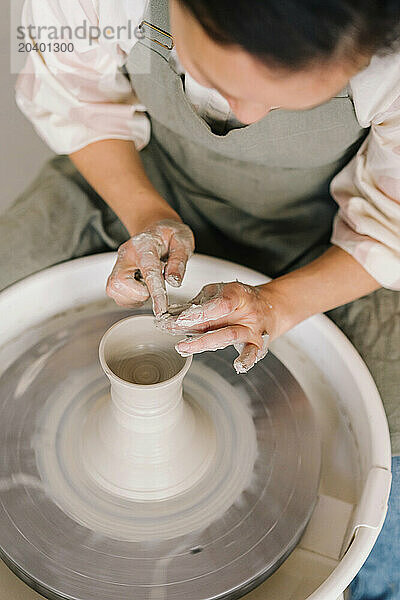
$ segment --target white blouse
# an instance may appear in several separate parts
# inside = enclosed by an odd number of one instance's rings
[[[144,106],[140,105],[127,78],[120,72],[137,38],[121,26],[131,22],[131,31],[142,21],[147,0],[26,0],[21,24],[26,28],[31,25],[30,33],[34,36],[40,24],[42,30],[33,41],[55,44],[51,28],[87,24],[114,32],[120,27],[118,35],[102,36],[95,40],[73,38],[74,48],[73,52],[31,51],[17,81],[16,96],[18,105],[53,151],[59,154],[68,154],[96,141],[107,139],[133,140],[140,151],[149,141],[151,133]],[[370,133],[355,157],[332,181],[331,192],[339,207],[332,234],[332,242],[352,255],[384,287],[400,290],[400,53],[379,57],[373,57],[368,67],[351,79],[349,83],[358,121],[363,128],[371,127]],[[235,124],[235,119],[226,100],[216,91],[201,86],[186,72],[185,90],[194,108],[204,119],[218,123],[221,128]]]

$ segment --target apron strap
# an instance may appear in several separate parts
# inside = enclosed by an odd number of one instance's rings
[[[144,15],[144,17],[137,30],[137,36],[142,44],[155,51],[168,61],[172,50],[174,46],[174,41],[170,31],[169,13],[168,0],[149,0]]]

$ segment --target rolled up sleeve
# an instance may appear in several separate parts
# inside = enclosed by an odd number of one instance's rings
[[[70,154],[93,142],[105,139],[133,140],[140,151],[148,142],[150,137],[150,124],[145,112],[145,107],[141,106],[133,91],[130,83],[121,70],[127,57],[116,40],[112,42],[103,40],[75,39],[73,52],[31,52],[17,81],[16,90],[16,100],[20,109],[32,123],[38,133],[56,154]],[[45,29],[77,26],[86,21],[89,25],[98,26],[100,17],[98,3],[93,0],[26,0],[21,23],[27,29],[29,25]],[[40,41],[49,43],[52,39],[44,37],[42,32]]]
[[[377,113],[371,123],[370,133],[354,158],[331,182],[331,193],[340,207],[335,220],[331,241],[353,256],[383,287],[400,291],[400,96],[382,113]]]

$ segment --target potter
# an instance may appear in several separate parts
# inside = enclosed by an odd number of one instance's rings
[[[60,26],[89,19],[92,25],[116,25],[134,19],[139,35],[134,39],[98,39],[94,46],[77,39],[72,54],[32,53],[16,87],[18,104],[59,157],[50,162],[34,185],[0,218],[0,234],[3,262],[0,272],[1,288],[49,265],[90,253],[119,249],[116,262],[107,284],[107,292],[120,306],[136,307],[151,297],[155,317],[160,318],[168,311],[167,285],[180,286],[188,260],[195,250],[250,266],[274,278],[267,284],[250,286],[244,281],[214,281],[212,272],[200,296],[167,321],[174,331],[188,332],[193,336],[176,344],[184,357],[233,345],[240,348],[235,370],[248,373],[265,359],[268,344],[314,314],[326,311],[356,346],[375,378],[387,412],[395,456],[400,452],[399,384],[400,230],[399,141],[398,122],[400,114],[399,53],[400,6],[392,0],[331,0],[315,5],[305,0],[294,0],[284,5],[278,0],[157,0],[124,2],[113,10],[105,0],[68,3],[28,0],[23,17],[25,26],[51,21]],[[374,599],[386,594],[393,600],[393,567],[372,592]],[[400,549],[388,535],[385,552],[398,564]],[[374,571],[383,573],[378,564],[383,551],[371,558]],[[369,583],[360,575],[361,589]]]

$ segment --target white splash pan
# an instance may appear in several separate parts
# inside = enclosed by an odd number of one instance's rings
[[[299,325],[272,345],[273,352],[293,373],[314,405],[323,436],[323,461],[318,503],[301,543],[274,575],[247,596],[246,600],[334,600],[339,599],[370,553],[385,519],[391,478],[391,456],[388,426],[378,391],[365,365],[349,341],[329,319],[319,315]],[[0,342],[2,346],[23,331],[65,311],[93,302],[105,300],[105,282],[115,260],[115,253],[109,253],[83,258],[53,267],[14,285],[0,294]],[[169,289],[172,302],[187,300],[195,295],[203,285],[211,282],[239,280],[256,286],[269,280],[263,275],[232,263],[200,255],[191,258],[184,285],[179,290]],[[0,560],[0,600],[37,600],[41,597],[25,585]]]

